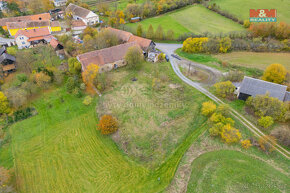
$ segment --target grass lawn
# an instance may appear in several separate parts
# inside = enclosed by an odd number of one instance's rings
[[[223,32],[225,33],[233,31],[243,31],[244,29],[242,26],[218,14],[211,11],[200,5],[187,6],[189,7],[184,8],[155,17],[143,20],[144,21],[140,22],[143,26],[145,33],[151,23],[155,31],[157,29],[158,25],[162,26],[165,33],[171,28],[175,33],[175,38],[185,33],[191,32],[193,33],[200,34],[204,32],[218,33]],[[139,23],[132,24],[127,24],[127,26],[131,27],[134,32],[136,31],[136,28]]]
[[[267,193],[280,192],[287,192],[289,189],[289,181],[288,172],[281,173],[278,169],[269,164],[259,160],[247,154],[241,152],[229,150],[222,150],[206,153],[205,153],[192,162],[192,171],[187,190],[188,193],[199,192],[242,192],[240,193],[248,192],[263,192]]]
[[[170,156],[174,150],[186,137],[193,129],[199,127],[204,123],[205,119],[200,113],[201,103],[207,98],[198,92],[192,92],[192,88],[183,85],[173,72],[169,63],[159,63],[155,64],[149,63],[145,63],[138,73],[131,73],[122,69],[120,72],[111,72],[108,79],[113,82],[113,89],[105,93],[98,105],[98,112],[100,115],[105,114],[112,114],[117,117],[120,123],[120,127],[119,132],[112,137],[120,147],[133,159],[149,167],[154,168],[159,165]],[[159,89],[153,89],[154,80],[162,80],[158,84]],[[131,80],[134,76],[138,81],[132,82]]]
[[[290,13],[289,9],[290,5],[290,1],[288,0],[254,0],[256,1],[250,0],[212,0],[210,4],[215,3],[223,10],[227,11],[232,14],[244,20],[248,20],[249,18],[249,10],[252,9],[277,9],[277,21],[279,22],[283,21],[289,23],[290,23]]]
[[[103,94],[102,98],[96,99],[89,107],[82,104],[83,98],[77,98],[60,88],[45,95],[33,103],[39,114],[9,127],[12,140],[10,145],[0,149],[0,161],[7,167],[14,167],[18,192],[57,192],[61,193],[84,192],[161,192],[169,185],[184,154],[192,144],[208,127],[203,117],[198,114],[202,101],[207,100],[205,96],[190,87],[183,84],[174,74],[169,63],[154,64],[145,63],[139,72],[127,72],[126,67],[111,73],[108,77],[111,81],[110,88]],[[125,129],[124,136],[135,135],[128,142],[133,148],[123,149],[120,143],[113,143],[114,136],[103,136],[95,129],[99,119],[96,110],[96,104],[100,104],[109,99],[113,101],[107,101],[112,113],[118,116],[120,124],[120,135]],[[153,156],[160,152],[159,163],[155,168],[149,167],[140,160],[135,159],[135,148],[139,148],[147,157],[150,147]],[[183,111],[180,107],[162,108],[153,105],[159,100],[161,105],[177,103],[176,96],[184,101],[187,108]],[[160,72],[160,79],[167,81],[161,83],[160,89],[155,97],[150,87],[154,78]],[[141,106],[124,110],[124,100]],[[181,88],[169,89],[168,85],[170,81],[180,84]],[[132,82],[131,77],[136,77],[138,81]],[[151,139],[158,140],[158,147]],[[274,173],[275,176],[281,176],[285,179],[282,174]],[[146,105],[150,105],[152,110],[148,110]],[[168,118],[167,122],[163,123],[164,118]],[[182,96],[178,90],[182,88]],[[124,99],[114,99],[115,96]],[[248,170],[243,171],[246,175]],[[167,99],[162,97],[172,97]],[[163,132],[167,135],[162,136]],[[250,132],[246,130],[242,132]]]
[[[95,129],[98,121],[95,105],[99,101],[96,101],[88,107],[82,104],[82,99],[76,98],[60,89],[45,95],[34,103],[39,115],[15,124],[9,129],[12,139],[11,145],[0,148],[1,162],[8,168],[14,167],[16,175],[17,188],[19,192],[137,192],[158,192],[164,190],[170,182],[183,155],[192,143],[207,128],[203,123],[205,118],[198,118],[200,102],[206,98],[197,92],[190,98],[197,103],[191,110],[195,110],[188,119],[191,127],[179,128],[184,125],[180,116],[181,110],[177,111],[156,110],[151,113],[147,110],[142,113],[143,108],[130,109],[122,116],[118,117],[121,121],[121,131],[126,126],[130,129],[134,129],[135,122],[130,113],[139,113],[143,116],[148,116],[148,127],[143,126],[147,121],[143,118],[142,128],[147,128],[146,136],[136,136],[134,143],[140,142],[139,147],[144,147],[148,152],[151,147],[152,153],[156,147],[152,147],[151,140],[148,145],[145,140],[150,139],[149,133],[155,128],[150,128],[159,118],[168,117],[179,120],[175,123],[168,120],[168,124],[163,128],[165,133],[166,127],[171,129],[171,135],[184,136],[178,141],[174,141],[174,136],[164,136],[164,146],[172,151],[162,155],[162,161],[153,169],[134,161],[123,152],[114,142],[110,136],[103,136]],[[116,72],[111,73],[118,78],[113,80],[113,90],[108,90],[102,97],[110,96],[113,92],[117,94],[123,81],[128,81],[132,74],[128,74],[121,79],[117,79],[127,70],[123,68]],[[151,82],[150,75],[155,64],[148,64],[138,73],[134,73],[141,85]],[[159,65],[169,72],[170,80],[173,72],[168,63]],[[121,94],[131,96],[135,93],[125,89]],[[157,139],[161,132],[155,131],[150,137]],[[184,94],[186,98],[193,90],[188,91]],[[164,112],[169,113],[161,116],[157,115]],[[154,101],[146,101],[151,106]],[[126,120],[132,123],[125,124]],[[173,128],[170,124],[175,124]]]
[[[180,56],[189,60],[203,64],[219,70],[223,72],[226,72],[232,70],[239,70],[245,72],[246,75],[258,78],[258,77],[262,76],[263,72],[263,70],[259,69],[255,66],[249,66],[239,65],[235,63],[229,63],[225,66],[222,65],[222,61],[218,58],[213,56],[214,55],[206,54],[196,54],[183,52],[181,48],[176,50],[176,53]]]
[[[219,60],[228,62],[235,65],[243,66],[251,68],[253,67],[258,69],[265,70],[268,65],[275,63],[279,63],[285,66],[285,67],[289,72],[290,70],[290,53],[273,53],[243,52],[230,52],[232,53],[213,55],[213,56],[219,59]]]

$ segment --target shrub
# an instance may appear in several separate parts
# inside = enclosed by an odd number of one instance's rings
[[[277,139],[273,136],[269,135],[264,135],[266,136],[261,136],[258,141],[260,148],[264,151],[268,153],[269,153],[275,150],[276,140]]]
[[[51,77],[42,72],[38,72],[40,73],[36,73],[34,76],[34,80],[39,87],[42,88],[47,88],[48,85],[51,81]]]
[[[83,101],[83,104],[87,106],[91,104],[92,101],[92,97],[90,96],[86,96]]]
[[[226,75],[224,79],[225,81],[238,82],[242,81],[245,75],[245,73],[241,71],[235,70],[231,71],[229,71],[227,75]]]
[[[275,137],[280,143],[288,147],[290,147],[290,129],[287,127],[277,127],[279,128],[275,128],[271,133],[271,135]]]
[[[229,144],[234,143],[239,141],[241,137],[241,134],[238,129],[233,128],[230,124],[227,124],[223,126],[221,133],[221,137],[225,143]]]
[[[142,24],[138,24],[137,29],[137,36],[138,36],[142,37],[143,33],[143,29]]]
[[[219,136],[221,134],[222,130],[222,129],[224,126],[224,124],[220,123],[216,123],[218,124],[214,124],[209,130],[210,135],[214,137],[217,136]]]
[[[68,59],[69,72],[72,74],[79,74],[81,71],[81,63],[75,58],[73,57]]]
[[[241,144],[244,149],[249,149],[252,145],[250,140],[248,139],[246,140],[241,141]]]
[[[224,82],[220,82],[213,85],[214,91],[217,95],[223,98],[224,98],[228,97],[226,98],[232,97],[236,87],[231,83],[233,82],[228,81]]]
[[[116,119],[110,115],[103,115],[101,118],[101,119],[98,125],[98,129],[102,131],[100,132],[103,134],[110,134],[116,132],[118,129],[118,124]]]
[[[245,20],[243,23],[243,25],[245,28],[249,28],[251,23],[250,22],[249,20]]]
[[[223,104],[219,105],[216,112],[222,114],[224,116],[225,116],[229,115],[230,111],[230,106],[227,104]]]
[[[223,38],[222,38],[219,43],[220,45],[219,52],[223,53],[227,53],[229,49],[230,51],[231,47],[231,39],[227,37]]]
[[[7,53],[11,55],[16,56],[16,54],[18,50],[17,48],[13,46],[14,47],[7,47]]]
[[[21,74],[17,74],[16,77],[20,82],[24,82],[28,80],[28,78],[26,74],[22,73]]]
[[[285,81],[287,72],[284,66],[280,64],[271,64],[271,65],[267,67],[264,73],[262,78],[263,80],[276,83],[281,84]]]
[[[5,96],[3,92],[0,91],[0,115],[6,113],[8,113],[10,111],[9,104],[7,97]]]
[[[140,47],[134,46],[132,47],[130,47],[127,52],[125,56],[125,60],[127,64],[130,68],[134,68],[135,68],[135,70],[138,65],[139,64],[144,60],[143,53]]]
[[[208,38],[188,38],[183,42],[183,46],[182,49],[184,52],[193,53],[203,52],[204,51],[203,46],[207,41],[208,43]]]
[[[203,115],[208,116],[209,116],[213,113],[214,113],[216,109],[216,105],[211,101],[207,101],[209,102],[205,102],[202,104],[202,108],[201,110]]]
[[[268,96],[270,95],[268,94],[264,95],[257,95],[254,97],[249,97],[246,102],[246,105],[253,109],[256,115],[261,116],[259,117],[266,116],[270,116],[275,120],[284,120],[287,109],[287,105],[278,99],[273,97]]]
[[[265,128],[267,128],[271,126],[271,124],[272,126],[274,122],[272,117],[268,116],[262,116],[258,121],[259,125]]]

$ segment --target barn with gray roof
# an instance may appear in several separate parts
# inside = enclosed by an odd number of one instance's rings
[[[249,96],[264,95],[268,93],[269,93],[269,96],[277,98],[282,101],[289,101],[290,99],[289,92],[287,92],[287,86],[278,84],[257,79],[245,76],[240,87],[238,91],[238,98],[242,100],[246,100]]]

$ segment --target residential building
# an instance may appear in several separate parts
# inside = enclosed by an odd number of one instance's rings
[[[37,28],[39,29],[21,30],[20,30],[16,33],[15,38],[16,43],[19,49],[28,48],[33,45],[38,44],[41,42],[45,43],[45,37],[47,37],[51,35],[51,33],[49,29],[47,28]]]
[[[281,101],[290,101],[290,92],[287,92],[287,86],[274,83],[262,80],[249,77],[245,76],[240,87],[237,88],[238,99],[242,100],[246,100],[248,97],[253,96],[260,95],[264,95],[268,93],[270,97],[274,97],[280,100]]]
[[[44,21],[49,20],[47,21],[51,20],[51,17],[49,13],[44,13],[42,14],[32,15],[26,16],[12,17],[8,18],[4,18],[0,19],[0,26],[5,30],[7,30],[7,25],[6,23],[14,22],[18,22],[33,21]]]
[[[72,23],[71,28],[73,35],[78,35],[82,33],[84,33],[82,32],[86,29],[87,25],[81,20],[73,20]]]
[[[75,5],[71,3],[70,3],[65,10],[66,14],[71,14],[74,20],[81,20],[87,25],[93,25],[99,23],[99,16],[93,12],[89,10],[79,6]]]
[[[85,71],[88,65],[93,64],[95,64],[99,66],[99,72],[105,72],[126,65],[126,63],[124,60],[126,54],[129,48],[135,46],[140,46],[135,42],[127,42],[129,43],[122,44],[108,48],[97,50],[83,54],[77,56],[78,61],[80,62],[82,66],[82,70]]]
[[[43,21],[31,21],[13,22],[8,22],[6,23],[8,31],[11,36],[15,36],[18,31],[21,30],[28,30],[42,28],[48,28],[50,32],[57,32],[61,31],[61,27],[59,22],[57,21],[41,20]]]
[[[54,6],[57,7],[65,6],[67,1],[68,0],[53,0]]]
[[[107,29],[114,33],[120,40],[120,41],[125,42],[137,42],[138,44],[141,48],[146,56],[147,56],[150,51],[154,51],[156,45],[152,40],[137,36],[136,36],[129,32],[113,28],[109,27]]]

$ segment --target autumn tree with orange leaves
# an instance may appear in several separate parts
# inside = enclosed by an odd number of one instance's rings
[[[95,64],[91,64],[89,65],[88,65],[86,69],[82,74],[83,81],[86,85],[87,87],[87,91],[89,92],[93,92],[94,85],[94,81],[96,78],[98,74],[99,70],[99,66]]]
[[[110,115],[103,115],[101,118],[101,119],[98,125],[98,129],[102,132],[101,133],[106,135],[109,134],[116,132],[118,129],[118,123],[116,119],[117,118],[115,118]]]

